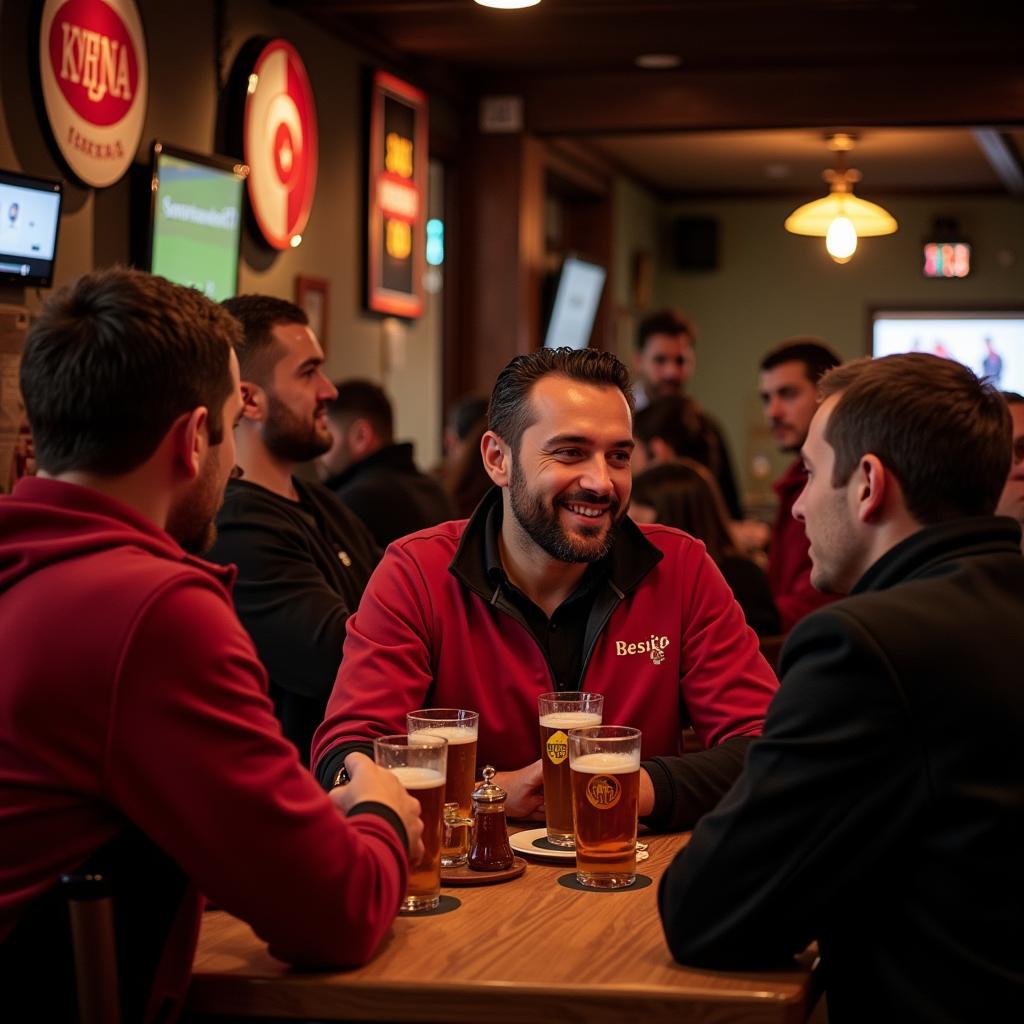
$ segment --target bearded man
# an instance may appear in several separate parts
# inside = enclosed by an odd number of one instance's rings
[[[604,722],[639,727],[643,733],[640,812],[653,827],[686,828],[716,803],[738,774],[777,684],[731,592],[699,542],[668,526],[638,526],[626,515],[631,491],[632,401],[627,368],[609,353],[558,349],[517,356],[499,375],[489,402],[489,428],[481,440],[482,461],[495,487],[468,521],[448,522],[392,543],[348,627],[344,655],[324,722],[314,739],[313,762],[322,785],[333,786],[345,756],[382,734],[404,731],[406,712],[430,705],[480,711],[478,757],[499,769],[498,780],[509,793],[508,813],[515,818],[539,815],[542,803],[536,696],[544,691],[595,691],[604,694]],[[706,750],[679,757],[681,730],[691,723]]]
[[[285,300],[261,295],[241,295],[222,304],[241,324],[245,337],[238,349],[243,407],[236,431],[237,461],[243,477],[231,481],[217,521],[218,539],[208,557],[217,563],[237,565],[238,577],[233,593],[236,610],[270,676],[270,693],[283,729],[307,765],[312,735],[321,721],[341,655],[346,626],[379,559],[379,551],[367,527],[326,488],[293,475],[297,465],[324,453],[331,445],[326,406],[338,393],[322,372],[323,352],[302,309]]]

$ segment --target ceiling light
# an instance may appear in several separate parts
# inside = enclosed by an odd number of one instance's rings
[[[665,70],[677,68],[681,63],[679,55],[664,53],[650,53],[640,55],[635,58],[635,65],[640,68],[651,70]]]
[[[853,168],[846,168],[844,154],[854,147],[855,138],[845,134],[834,134],[827,139],[827,146],[836,153],[836,168],[823,171],[823,177],[831,186],[830,195],[798,207],[785,221],[785,228],[792,233],[826,238],[826,249],[837,263],[846,263],[856,250],[858,237],[878,236],[894,233],[898,226],[896,221],[883,207],[856,197],[853,193],[853,185],[861,179],[861,173]]]
[[[531,7],[540,3],[540,0],[474,0],[477,4],[485,7],[497,9],[519,9]]]

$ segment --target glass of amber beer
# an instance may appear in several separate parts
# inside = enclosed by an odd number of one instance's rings
[[[572,730],[569,735],[569,755],[576,840],[577,879],[583,886],[611,889],[629,886],[635,881],[641,734],[640,730],[621,726],[599,726]]]
[[[574,845],[574,835],[569,766],[568,735],[570,729],[600,725],[603,711],[603,695],[594,692],[552,692],[541,694],[538,698],[541,755],[543,772],[544,800],[548,840],[554,845],[571,849]]]
[[[408,793],[420,802],[423,825],[424,855],[418,864],[410,865],[407,893],[400,908],[405,911],[422,911],[434,909],[440,901],[440,863],[443,821],[446,765],[448,742],[442,737],[418,734],[413,736],[401,735],[384,736],[374,740],[374,755],[376,764],[396,774]]]
[[[478,712],[456,709],[426,709],[407,714],[407,727],[409,735],[428,735],[442,737],[448,741],[445,803],[458,803],[458,818],[467,819],[471,817],[471,795],[474,787],[479,717]],[[454,867],[466,864],[468,857],[468,829],[464,827],[451,830],[457,838],[458,846],[442,846],[441,867]]]

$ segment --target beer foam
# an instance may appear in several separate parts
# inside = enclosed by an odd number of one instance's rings
[[[592,774],[624,774],[638,771],[640,766],[640,755],[616,752],[598,752],[584,755],[572,760],[571,767],[573,771]]]
[[[478,731],[477,727],[439,726],[420,730],[410,735],[427,735],[446,739],[450,745],[456,745],[465,744],[477,741]]]
[[[566,730],[568,729],[597,726],[601,724],[601,715],[593,712],[579,711],[572,712],[558,712],[540,716],[539,723],[541,727]]]
[[[390,771],[396,775],[406,790],[423,790],[445,785],[445,775],[433,769],[409,766],[392,767]]]

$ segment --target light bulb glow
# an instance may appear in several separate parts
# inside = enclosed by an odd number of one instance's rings
[[[845,263],[852,257],[857,247],[857,233],[850,219],[844,216],[834,218],[828,229],[826,236],[826,249],[830,256],[838,263]]]

